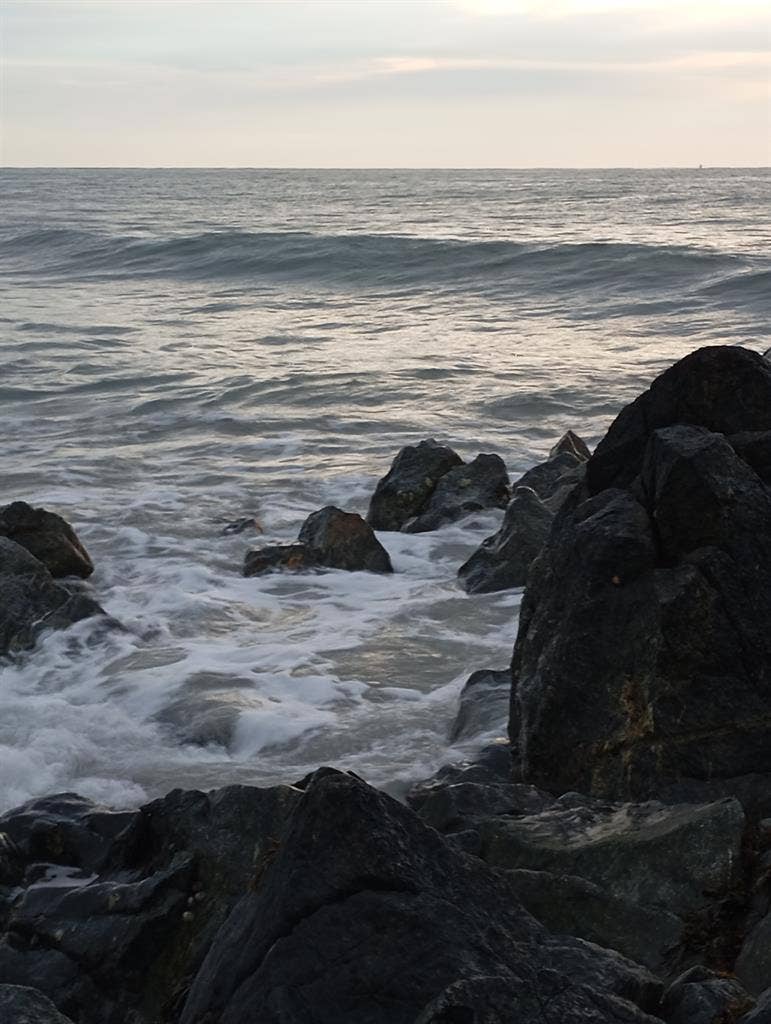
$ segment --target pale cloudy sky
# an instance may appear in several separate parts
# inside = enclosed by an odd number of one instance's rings
[[[771,7],[766,0],[391,0],[272,2],[217,0],[92,0],[88,1],[0,0],[2,43],[2,164],[29,166],[348,166],[457,167],[771,165]]]

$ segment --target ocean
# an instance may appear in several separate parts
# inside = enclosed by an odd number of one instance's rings
[[[456,585],[456,570],[503,515],[488,512],[429,534],[380,534],[397,570],[393,577],[338,572],[243,579],[241,565],[250,546],[293,541],[305,516],[328,503],[365,514],[371,492],[401,446],[434,436],[466,457],[497,451],[515,480],[570,427],[594,445],[618,411],[671,362],[703,344],[725,343],[767,349],[771,308],[771,171],[760,169],[522,171],[144,170],[5,170],[1,171],[0,271],[2,275],[0,415],[4,440],[0,503],[20,499],[58,511],[73,523],[97,565],[90,590],[125,629],[106,632],[93,620],[49,637],[17,662],[0,666],[0,809],[49,792],[71,790],[115,806],[129,806],[174,788],[294,781],[322,763],[346,768],[395,793],[469,749],[449,746],[447,735],[463,682],[474,669],[506,667],[516,633],[520,591],[469,597]],[[264,531],[222,534],[227,523],[254,515]]]

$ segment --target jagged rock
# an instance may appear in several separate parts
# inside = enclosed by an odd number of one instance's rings
[[[511,676],[509,669],[501,671],[491,670],[480,670],[473,673],[466,682],[459,697],[459,709],[451,726],[449,738],[452,744],[495,731],[505,737],[507,715],[510,696]]]
[[[388,553],[375,536],[372,527],[357,514],[344,512],[332,506],[328,506],[310,515],[301,528],[298,539],[321,566],[352,571],[367,571],[390,574],[393,570]]]
[[[409,519],[419,514],[430,497],[439,480],[454,467],[463,465],[463,461],[458,454],[448,447],[438,444],[434,439],[421,441],[417,446],[405,446],[396,456],[387,475],[378,482],[369,507],[367,521],[374,530],[399,531]]]
[[[441,477],[419,515],[403,524],[402,530],[411,534],[430,531],[457,520],[470,513],[486,509],[505,508],[510,496],[509,477],[502,459],[496,454],[480,454],[472,462],[451,469]]]
[[[738,434],[738,427],[761,427],[771,415],[771,367],[750,352],[728,348],[703,350],[675,365],[632,407],[621,414],[589,462],[587,483],[574,489],[555,522],[543,552],[532,568],[523,602],[512,668],[515,681],[510,729],[519,746],[525,780],[556,792],[574,789],[614,798],[646,798],[689,779],[708,781],[771,773],[771,629],[771,491],[723,437],[699,425],[648,428],[671,413],[704,420]],[[743,402],[735,402],[739,382],[747,388],[747,415],[742,421]],[[731,402],[731,412],[713,409],[711,400]],[[597,490],[598,480],[624,484]],[[723,377],[734,385],[725,393]],[[638,431],[646,429],[644,447]]]
[[[585,473],[585,461],[570,450],[559,450],[547,460],[531,468],[518,480],[512,485],[512,492],[516,493],[517,489],[523,487],[532,489],[542,501],[546,502],[561,493],[565,493],[571,488],[583,480]],[[558,510],[553,508],[554,513]]]
[[[757,995],[766,990],[771,984],[771,911],[765,917],[756,924],[744,941],[735,968],[737,976],[750,993]]]
[[[29,886],[12,901],[5,924],[7,933],[0,945],[0,982],[17,982],[40,989],[81,1024],[143,1024],[167,1018],[200,963],[217,930],[240,895],[246,891],[270,856],[299,792],[286,786],[263,790],[234,785],[210,794],[176,791],[136,811],[114,816],[69,794],[39,802],[7,816],[2,825],[15,830],[28,859],[53,855],[72,868],[51,885],[39,884],[34,863],[27,870]],[[112,839],[106,849],[101,840]]]
[[[181,1017],[181,1024],[197,1024],[213,1018],[224,1024],[301,1024],[312,1021],[316,1024],[409,1024],[452,986],[494,975],[507,989],[510,1018],[526,1020],[543,989],[540,977],[547,971],[561,971],[566,990],[586,986],[587,1000],[617,997],[645,1007],[659,1000],[661,987],[649,973],[619,956],[575,940],[554,940],[520,906],[505,876],[456,851],[403,806],[351,776],[326,771],[309,781],[273,860],[257,883],[254,893],[243,896],[220,931],[195,980]]]
[[[714,346],[699,349],[682,359],[655,380],[650,388],[622,411],[598,446],[587,467],[587,480],[591,495],[607,488],[628,486],[640,472],[645,449],[652,433],[662,428],[680,424],[700,426],[714,433],[726,435],[771,431],[771,365],[757,353],[740,347]]]
[[[86,578],[92,574],[94,569],[91,559],[73,529],[61,516],[41,508],[34,508],[22,501],[16,501],[0,509],[0,537],[7,537],[26,549],[46,566],[53,577],[75,576]]]
[[[515,491],[514,496],[507,508],[502,525],[497,533],[485,539],[480,546],[458,570],[458,576],[462,586],[469,594],[494,592],[525,585],[530,567],[542,549],[552,525],[553,514],[530,487],[519,486]]]
[[[754,1001],[736,979],[721,976],[710,970],[697,966],[689,970],[673,982],[665,993],[662,1002],[661,1014],[668,1024],[714,1024],[718,1022],[734,1022],[754,1006]]]
[[[64,586],[55,582],[47,568],[21,545],[4,537],[0,537],[0,590],[2,597],[0,608],[0,657],[32,646],[41,633],[49,629],[63,629],[89,616],[104,615],[104,611],[95,601],[83,594],[71,591]]]
[[[0,1021],[4,1024],[72,1024],[71,1020],[59,1012],[51,1001],[36,989],[12,984],[0,984]]]
[[[307,518],[300,531],[298,542],[290,545],[276,545],[250,551],[246,554],[243,572],[244,576],[253,576],[276,570],[311,571],[325,568],[386,573],[393,572],[389,555],[377,539],[371,527],[357,514],[344,512],[331,505],[312,514]]]
[[[585,462],[591,457],[591,453],[586,443],[581,437],[571,430],[568,430],[553,447],[550,451],[549,455],[550,459],[555,457],[563,452],[568,452],[573,455],[580,461]]]

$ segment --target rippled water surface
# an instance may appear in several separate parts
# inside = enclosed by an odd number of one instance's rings
[[[468,597],[454,584],[457,567],[498,521],[493,513],[425,535],[381,535],[398,571],[392,578],[332,572],[316,576],[243,579],[238,572],[249,545],[292,540],[308,512],[330,503],[364,513],[372,488],[400,446],[433,435],[467,455],[496,450],[514,476],[538,460],[568,426],[595,443],[619,409],[672,360],[703,344],[723,342],[767,348],[771,285],[768,171],[85,171],[1,171],[2,368],[0,410],[5,440],[1,501],[20,498],[58,510],[74,523],[98,567],[91,584],[99,599],[128,629],[104,638],[88,623],[49,638],[19,664],[0,667],[0,803],[7,807],[33,794],[69,788],[112,803],[129,804],[177,786],[291,780],[323,762],[352,768],[376,784],[398,787],[448,758],[446,734],[461,684],[473,668],[506,666],[515,634],[519,593]],[[225,523],[254,513],[265,534],[222,536]]]

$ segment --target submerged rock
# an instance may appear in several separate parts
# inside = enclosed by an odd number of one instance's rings
[[[518,741],[525,779],[556,793],[573,789],[613,798],[645,798],[689,780],[705,782],[771,772],[771,629],[771,492],[764,480],[723,435],[768,430],[771,422],[771,367],[755,353],[735,348],[711,348],[698,351],[670,368],[642,397],[621,413],[588,463],[586,482],[572,490],[528,579],[512,666],[515,681],[510,724],[512,741]]]
[[[468,594],[488,593],[525,586],[530,567],[540,552],[548,536],[554,518],[553,514],[530,487],[519,486],[515,491],[514,497],[506,510],[503,522],[497,533],[485,539],[480,546],[458,570],[460,583]]]
[[[366,519],[372,529],[386,531],[399,531],[409,519],[420,514],[440,479],[453,468],[464,464],[458,454],[448,447],[441,445],[433,439],[427,439],[414,446],[404,446],[396,456],[388,473],[378,483],[372,497]]]
[[[0,605],[0,656],[8,655],[33,646],[37,638],[48,629],[64,629],[85,618],[105,614],[103,609],[92,599],[55,582],[45,565],[15,541],[0,536],[0,591],[2,598]]]
[[[310,515],[302,526],[297,543],[286,545],[276,545],[250,551],[246,554],[243,572],[245,576],[253,576],[276,570],[307,571],[326,568],[383,573],[394,572],[389,555],[377,539],[371,527],[357,514],[344,512],[332,505]]]
[[[410,534],[430,531],[457,520],[470,513],[482,510],[506,507],[510,494],[508,473],[500,456],[493,454],[480,454],[470,463],[453,468],[441,477],[419,515],[403,524],[402,530]]]
[[[90,557],[71,526],[61,516],[41,508],[34,508],[22,501],[16,501],[0,509],[0,537],[6,537],[25,548],[44,564],[54,578],[69,576],[89,577],[95,569]]]

